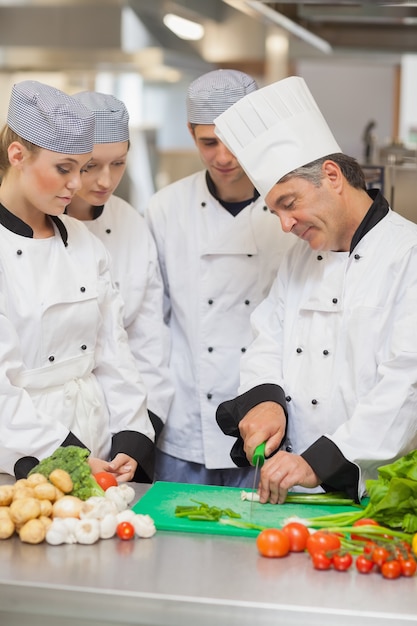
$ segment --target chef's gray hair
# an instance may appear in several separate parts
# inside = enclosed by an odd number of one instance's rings
[[[279,181],[280,183],[285,182],[295,177],[303,178],[313,184],[314,186],[319,187],[324,176],[322,166],[325,161],[330,160],[335,162],[339,166],[342,173],[352,187],[359,189],[366,189],[366,185],[364,173],[361,167],[354,158],[342,153],[335,153],[323,157],[296,169],[282,177]]]

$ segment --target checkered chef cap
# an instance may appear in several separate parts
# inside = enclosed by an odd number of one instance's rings
[[[218,117],[215,121],[215,133],[235,156],[251,181],[262,196],[266,197],[269,192],[282,177],[297,168],[330,154],[342,152],[305,82],[301,77],[292,76],[262,88],[242,99]]]
[[[13,86],[9,106],[7,118],[7,124],[17,135],[39,147],[52,151],[64,154],[84,154],[92,151],[94,139],[94,115],[85,107],[72,97],[53,87],[33,80],[18,82]]]
[[[248,75],[240,71],[228,69],[221,69],[206,73],[195,80],[191,83],[188,89],[186,102],[187,108],[187,118],[189,123],[202,124],[214,124],[214,119],[246,95],[254,91],[258,88],[256,81]]]
[[[124,103],[112,95],[89,91],[84,91],[74,95],[75,98],[95,114],[95,134],[94,141],[96,144],[121,142],[129,140],[129,115],[126,107]]]

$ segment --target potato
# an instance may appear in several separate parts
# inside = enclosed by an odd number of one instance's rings
[[[34,491],[32,487],[25,486],[21,486],[20,488],[14,490],[13,497],[13,501],[20,499],[30,498],[34,497]]]
[[[15,525],[11,519],[10,516],[3,516],[5,517],[0,517],[0,539],[6,539],[10,537],[14,534],[15,530]]]
[[[40,516],[44,516],[49,517],[52,515],[52,510],[53,506],[51,501],[47,499],[41,499],[40,501],[39,499],[40,507]]]
[[[39,519],[30,519],[21,527],[19,532],[19,536],[22,542],[33,544],[37,544],[42,542],[45,538],[46,534],[46,529],[44,523]]]
[[[52,523],[52,518],[48,516],[41,515],[38,519],[41,521],[45,528],[45,531],[47,531],[49,527]]]
[[[13,499],[14,490],[14,486],[12,485],[1,485],[0,488],[0,506],[9,506]]]
[[[8,506],[0,506],[0,518],[5,517],[7,517],[11,519],[10,512],[10,507]]]
[[[59,500],[61,498],[65,496],[64,492],[60,489],[56,487],[55,486],[56,491],[56,495],[55,500]]]
[[[40,500],[48,500],[51,502],[55,502],[57,494],[55,486],[48,482],[44,482],[46,483],[41,483],[34,486],[33,491],[33,495]]]
[[[28,483],[28,479],[24,478],[20,479],[18,479],[14,484],[14,489],[17,490],[21,488],[22,487],[26,487],[30,486],[30,483]]]
[[[25,524],[30,519],[36,518],[40,515],[41,509],[39,501],[35,498],[21,498],[13,501],[10,506],[10,515],[13,522],[17,525]]]
[[[31,474],[33,475],[28,476],[27,480],[28,486],[32,486],[33,487],[39,484],[46,483],[48,482],[48,479],[43,474],[37,473]]]
[[[70,493],[73,489],[73,483],[71,477],[67,471],[60,469],[56,469],[51,472],[48,478],[51,483],[65,494]]]

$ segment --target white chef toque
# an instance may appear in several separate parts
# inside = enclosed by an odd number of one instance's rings
[[[241,99],[214,120],[216,133],[220,139],[236,157],[242,167],[260,194],[265,197],[272,188],[282,177],[295,169],[327,155],[342,152],[339,147],[305,82],[301,77],[292,76],[260,89]]]
[[[7,116],[7,124],[17,135],[39,147],[52,151],[64,154],[84,154],[92,151],[94,140],[94,116],[87,108],[72,97],[55,88],[37,81],[28,80],[17,83],[13,86]]]
[[[73,94],[75,98],[95,114],[95,129],[94,144],[123,142],[129,140],[129,115],[126,107],[124,103],[112,95],[91,91],[86,91]]]
[[[250,76],[241,71],[228,69],[220,69],[206,73],[195,80],[188,86],[186,102],[187,110],[187,119],[189,123],[210,125],[214,123],[214,119],[246,95],[254,91],[258,88],[256,81]]]

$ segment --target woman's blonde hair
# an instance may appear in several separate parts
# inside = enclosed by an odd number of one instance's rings
[[[24,139],[18,135],[6,124],[2,129],[0,133],[0,176],[5,174],[10,166],[8,155],[8,149],[11,143],[16,141],[22,144],[27,150],[33,154],[36,154],[40,149],[38,146]]]

